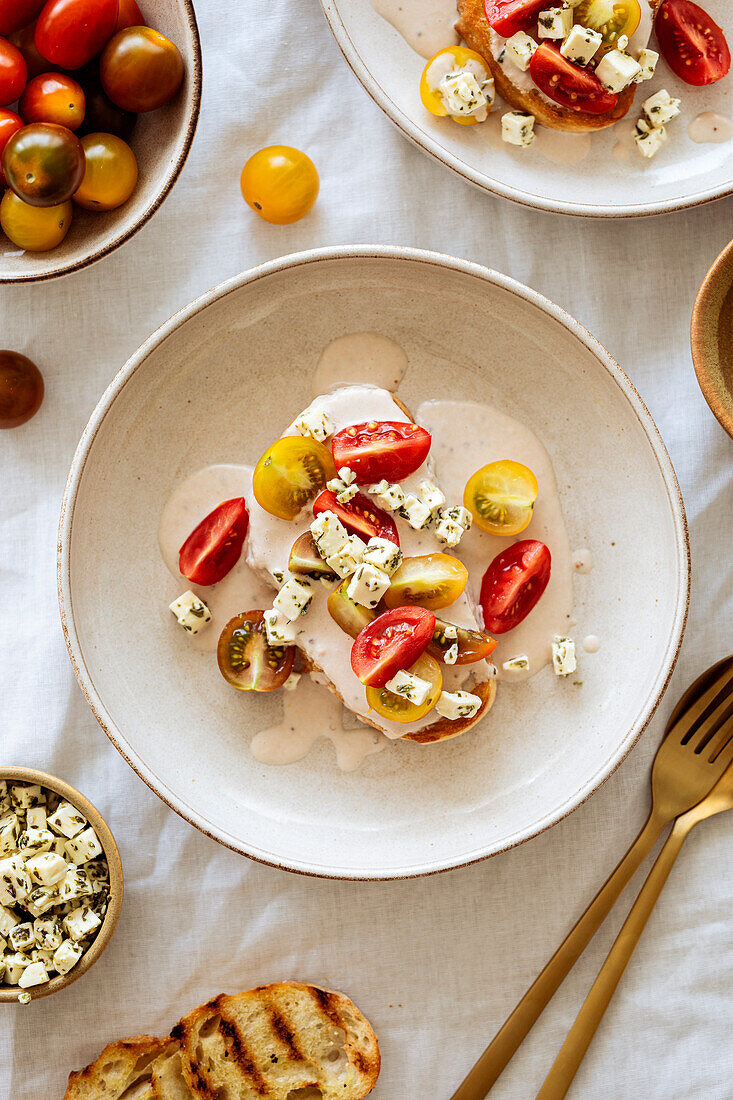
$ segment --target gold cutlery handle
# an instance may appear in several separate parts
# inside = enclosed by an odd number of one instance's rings
[[[542,1087],[535,1100],[560,1100],[565,1097],[635,949],[682,846],[696,820],[691,812],[677,821],[646,880],[585,1001]]]
[[[652,810],[648,820],[632,845],[588,907],[453,1095],[451,1100],[482,1100],[493,1086],[604,920],[634,874],[651,850],[667,822]]]

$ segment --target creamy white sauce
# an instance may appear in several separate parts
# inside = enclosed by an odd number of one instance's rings
[[[446,47],[459,44],[459,36],[455,29],[457,16],[455,0],[371,0],[373,9],[400,33],[410,47],[426,59],[431,57],[440,50]]]
[[[733,136],[733,123],[731,119],[711,111],[700,113],[690,124],[688,134],[691,140],[697,143],[723,143],[729,141]]]
[[[408,357],[400,345],[386,336],[371,332],[348,334],[337,338],[327,345],[320,357],[313,376],[313,392],[315,396],[327,393],[339,386],[366,383],[391,391],[397,390],[408,366]]]
[[[535,132],[535,141],[533,147],[553,163],[571,166],[581,163],[591,151],[591,133],[574,133],[551,129],[541,126]]]
[[[582,640],[582,646],[585,651],[589,653],[594,653],[598,651],[600,647],[600,640],[596,635],[590,634]]]
[[[593,561],[592,552],[588,549],[584,547],[574,551],[572,562],[575,573],[588,574],[591,570],[593,566]]]

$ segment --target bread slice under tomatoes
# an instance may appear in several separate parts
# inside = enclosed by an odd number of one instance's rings
[[[606,128],[616,123],[627,114],[634,100],[636,85],[632,85],[619,94],[617,104],[612,110],[600,115],[574,110],[550,102],[536,89],[521,90],[509,78],[494,57],[491,49],[492,31],[485,14],[484,0],[457,0],[458,20],[456,25],[457,29],[470,48],[481,54],[489,67],[495,82],[496,91],[512,108],[534,115],[538,123],[548,128],[572,132],[589,132]]]

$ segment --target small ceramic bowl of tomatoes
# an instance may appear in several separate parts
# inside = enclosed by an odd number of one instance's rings
[[[0,283],[40,280],[77,271],[114,250],[143,226],[166,198],[183,167],[195,133],[201,98],[201,54],[196,19],[191,0],[155,0],[116,0],[0,0]]]

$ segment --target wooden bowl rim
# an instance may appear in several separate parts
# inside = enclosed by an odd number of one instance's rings
[[[691,322],[691,347],[693,363],[699,386],[711,410],[728,435],[733,439],[733,393],[723,385],[717,342],[720,312],[724,298],[733,285],[733,240],[718,256],[708,271],[695,298]],[[711,330],[715,337],[715,346],[711,347]]]

